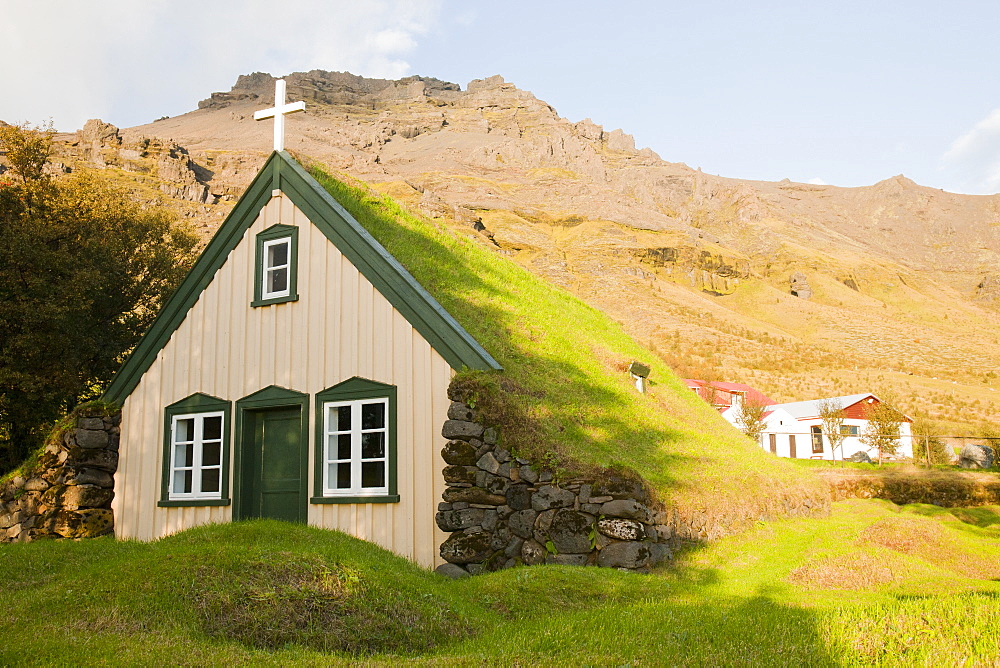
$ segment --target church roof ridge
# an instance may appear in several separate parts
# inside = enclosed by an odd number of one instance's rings
[[[104,395],[106,400],[120,404],[129,396],[219,270],[276,189],[281,190],[404,317],[453,368],[489,369],[498,370],[502,367],[462,326],[367,230],[285,151],[274,151],[270,156],[181,283],[165,304],[147,332],[116,374]]]

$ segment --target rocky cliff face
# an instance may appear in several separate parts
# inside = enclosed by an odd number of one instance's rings
[[[639,148],[625,132],[563,118],[546,102],[495,75],[464,87],[423,76],[387,81],[318,70],[287,75],[289,98],[307,100],[307,112],[288,117],[288,149],[364,181],[415,209],[476,239],[613,315],[643,342],[650,343],[682,373],[754,382],[778,400],[794,400],[895,386],[914,399],[905,408],[976,421],[1000,415],[996,381],[987,376],[1000,364],[1000,302],[995,297],[995,268],[1000,261],[1000,197],[958,195],[920,186],[900,175],[865,188],[735,180],[706,174]],[[253,121],[253,111],[272,105],[273,76],[257,73],[240,77],[230,91],[212,94],[190,113],[118,132],[97,123],[66,142],[75,159],[130,172],[211,232],[270,152],[271,125]]]
[[[371,79],[344,72],[332,72],[314,70],[306,73],[294,73],[286,77],[287,93],[291,99],[302,100],[323,105],[351,105],[375,109],[400,100],[412,100],[431,97],[452,98],[461,91],[458,85],[431,78],[412,76],[397,80]],[[260,102],[273,99],[274,83],[275,78],[268,74],[258,72],[248,75],[241,75],[230,91],[214,93],[198,104],[199,109],[220,109],[242,101]]]

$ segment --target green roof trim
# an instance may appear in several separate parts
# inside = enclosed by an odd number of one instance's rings
[[[255,220],[275,189],[281,190],[407,320],[454,369],[500,370],[501,366],[416,280],[367,230],[285,151],[273,152],[175,292],[167,301],[148,331],[117,373],[105,393],[104,400],[120,404],[130,395],[188,313]]]

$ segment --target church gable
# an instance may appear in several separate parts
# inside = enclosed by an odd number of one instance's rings
[[[115,531],[119,536],[149,540],[200,524],[267,516],[342,530],[433,567],[443,534],[435,523],[435,508],[444,490],[441,426],[448,418],[448,385],[457,368],[499,369],[499,365],[368,232],[286,153],[274,152],[110,386],[105,398],[122,405],[121,446],[115,484]]]
[[[302,277],[298,268],[299,238],[304,226],[315,227],[343,256],[420,334],[454,368],[499,369],[500,365],[462,327],[364,228],[285,152],[274,152],[269,159],[140,343],[116,376],[105,395],[106,399],[120,404],[130,394],[226,262],[236,261],[234,251],[274,197],[279,196],[298,212],[298,224],[289,225],[285,216],[279,216],[279,222],[255,233],[253,255],[242,260],[251,272],[252,299],[244,305],[248,308],[297,300],[309,280],[332,280],[321,276]],[[270,277],[277,281],[270,284],[276,291],[268,293],[263,282]],[[282,271],[287,284],[281,285]]]

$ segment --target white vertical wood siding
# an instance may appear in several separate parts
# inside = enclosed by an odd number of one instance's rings
[[[114,504],[117,536],[149,540],[205,523],[230,521],[231,507],[160,508],[164,407],[197,392],[234,401],[272,384],[310,394],[309,419],[309,493],[313,496],[315,393],[356,375],[398,387],[398,503],[309,505],[309,524],[340,530],[373,542],[428,567],[441,562],[437,548],[446,536],[435,525],[436,506],[444,490],[441,427],[448,414],[447,387],[453,372],[448,364],[316,227],[287,198],[273,196],[124,404],[120,456]],[[278,222],[299,227],[298,301],[252,309],[256,234]]]

